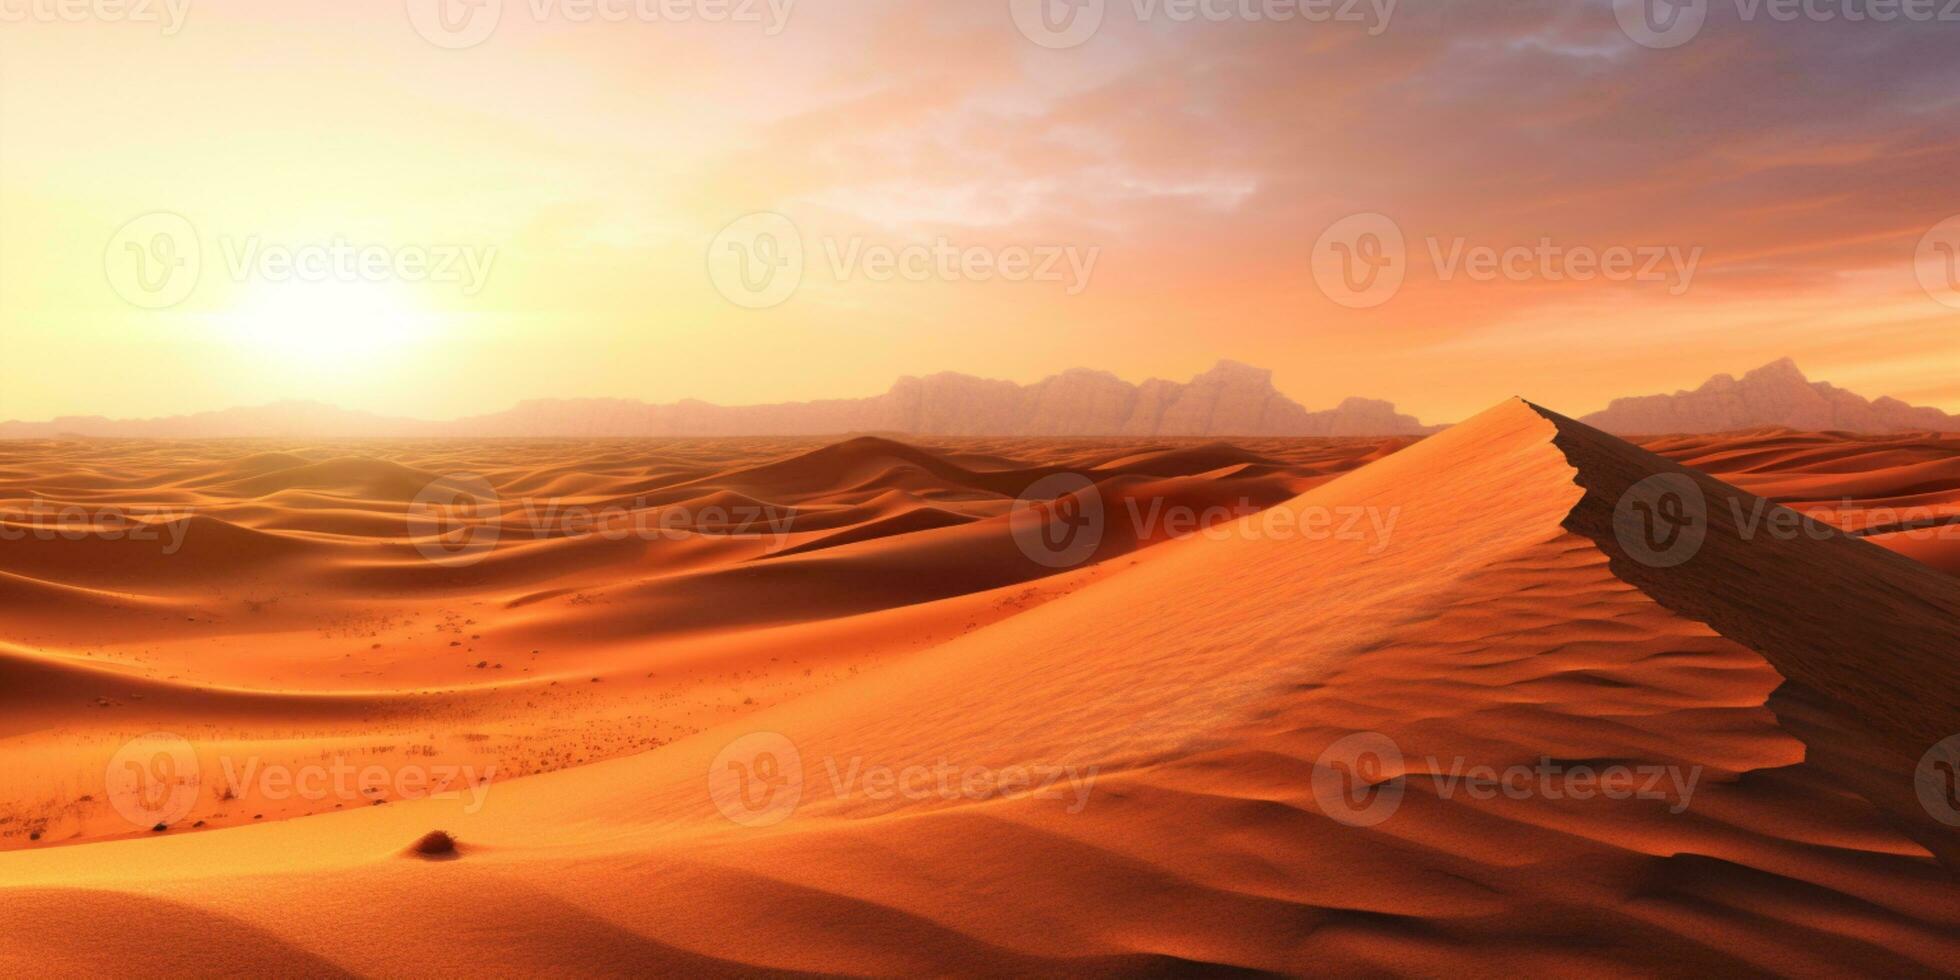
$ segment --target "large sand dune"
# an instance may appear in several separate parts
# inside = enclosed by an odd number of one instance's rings
[[[107,540],[7,543],[0,571],[27,609],[4,617],[5,761],[21,772],[0,860],[0,970],[8,972],[457,974],[534,972],[1131,973],[1212,969],[1306,973],[1539,971],[1941,973],[1960,955],[1956,833],[1914,794],[1921,754],[1960,728],[1960,580],[1871,543],[1842,504],[1836,522],[1741,524],[1732,515],[1783,514],[1747,490],[1805,503],[1951,493],[1950,467],[1906,444],[1864,462],[1776,433],[1753,445],[1655,444],[1696,471],[1516,400],[1415,445],[1352,442],[1158,446],[1076,443],[612,446],[493,443],[289,451],[131,444],[6,447],[0,457],[0,502],[34,492],[80,506],[112,500],[195,510],[181,550],[167,556]],[[332,755],[505,766],[479,797],[375,802],[219,800],[200,783],[196,827],[130,828],[100,774],[121,740],[159,729],[186,737],[206,775],[237,757],[297,766]],[[1018,546],[1014,493],[1061,472],[1087,474],[1113,521],[1085,565],[1051,568]],[[435,565],[395,526],[417,479],[480,472],[501,496],[475,519],[502,532],[472,564]],[[785,532],[727,522],[649,541],[574,534],[513,504],[530,495],[670,508],[793,514]],[[1638,518],[1687,485],[1700,500],[1694,553],[1653,556]],[[1137,524],[1153,503],[1212,509],[1229,500],[1264,510],[1182,536]],[[448,860],[410,850],[438,828],[462,841]],[[1346,513],[1367,533],[1336,534],[1323,519]]]

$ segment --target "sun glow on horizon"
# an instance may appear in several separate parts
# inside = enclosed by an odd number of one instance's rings
[[[232,311],[219,317],[228,340],[300,371],[338,367],[424,345],[440,334],[440,318],[425,309],[399,284],[384,282],[258,282],[247,287]]]

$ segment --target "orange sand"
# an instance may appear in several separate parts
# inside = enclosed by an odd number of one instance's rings
[[[456,974],[557,972],[1130,973],[1221,967],[1298,973],[1579,971],[1940,972],[1960,954],[1956,834],[1913,799],[1913,767],[1932,742],[1960,731],[1960,580],[1822,524],[1790,540],[1743,533],[1722,515],[1755,506],[1743,491],[1518,401],[1414,445],[1304,442],[1164,447],[1024,440],[915,447],[867,439],[819,449],[785,443],[364,445],[286,452],[234,444],[0,444],[0,507],[33,490],[57,502],[179,505],[196,511],[176,555],[100,539],[0,543],[0,761],[11,772],[1,810],[0,972]],[[1923,449],[1864,461],[1827,436],[1732,452],[1717,439],[1649,443],[1744,488],[1795,501],[1932,493],[1942,477],[1898,481]],[[207,776],[231,760],[302,766],[336,754],[390,768],[415,761],[500,766],[481,799],[223,801]],[[689,510],[751,501],[797,514],[787,536],[708,526],[648,542],[542,528],[514,503],[527,495]],[[198,751],[198,807],[162,834],[134,828],[107,803],[106,760],[125,739],[155,730],[183,735]],[[1086,471],[1116,519],[1087,566],[1057,571],[1017,549],[1010,498],[1040,475]],[[403,536],[403,510],[435,473],[478,471],[499,488],[503,534],[478,563],[434,566]],[[1657,473],[1693,481],[1710,504],[1706,540],[1688,564],[1662,570],[1629,558],[1617,502]],[[1456,774],[1484,766],[1692,771],[1694,790],[1631,799],[1471,792]],[[1271,509],[1171,541],[1137,531],[1126,503],[1241,501]],[[1316,516],[1353,511],[1394,518],[1388,534],[1300,534]],[[455,833],[460,852],[433,858],[414,846],[434,829]],[[1396,755],[1344,753],[1357,732],[1392,743]],[[981,778],[950,793],[941,773]]]

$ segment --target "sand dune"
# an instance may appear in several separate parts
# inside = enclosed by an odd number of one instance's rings
[[[66,739],[113,744],[152,730],[203,732],[289,762],[320,753],[313,740],[445,759],[506,752],[508,774],[565,768],[663,743],[1022,611],[1103,572],[1050,567],[1025,557],[1009,524],[1015,496],[1045,476],[1071,471],[1108,490],[1110,506],[1234,510],[1263,508],[1366,458],[1378,441],[1267,442],[1240,448],[1177,443],[1006,440],[922,447],[862,438],[832,445],[800,439],[661,443],[326,443],[298,448],[249,442],[0,444],[0,639],[22,653],[8,674],[10,703],[36,710],[0,748],[0,759],[41,758]],[[0,793],[0,849],[148,833],[111,813],[106,797],[83,789],[103,760],[89,754],[50,782],[23,781]],[[438,521],[410,521],[418,495],[481,477],[496,497]],[[1095,554],[1108,560],[1168,536],[1125,533],[1116,523]],[[205,829],[256,821],[256,805],[203,807]],[[466,562],[443,562],[443,531],[485,534]],[[283,815],[345,806],[337,800],[289,801]],[[1230,462],[1259,470],[1203,474]],[[220,705],[195,694],[230,691]]]
[[[1806,506],[1860,488],[1864,503],[1940,494],[1940,449],[1780,434],[1652,444],[1695,471],[1517,400],[1414,445],[1352,442],[1142,446],[1083,442],[621,447],[576,473],[560,460],[589,446],[207,447],[212,469],[299,470],[273,451],[326,461],[359,454],[421,472],[479,471],[503,487],[582,486],[589,504],[659,497],[648,512],[706,501],[788,509],[786,529],[733,533],[727,521],[655,541],[572,534],[500,500],[510,532],[465,568],[418,563],[410,540],[261,527],[220,480],[197,492],[244,573],[205,549],[184,564],[209,609],[106,650],[16,643],[0,670],[66,720],[0,741],[11,760],[43,759],[25,788],[70,787],[67,801],[12,804],[0,866],[0,971],[76,971],[134,962],[153,972],[489,972],[1164,973],[1211,969],[1344,974],[1548,971],[1937,974],[1960,953],[1956,834],[1914,796],[1915,767],[1931,744],[1960,730],[1960,581],[1861,539],[1869,507],[1836,506],[1837,523],[1743,524],[1732,515],[1782,514],[1751,491]],[[299,765],[336,751],[509,767],[481,796],[281,810],[257,821],[201,784],[196,827],[113,833],[101,767],[120,739],[160,729],[187,736],[202,774],[237,756]],[[1051,568],[1017,547],[1015,493],[1063,471],[1082,475],[1111,520],[1083,564]],[[123,704],[84,724],[77,682],[107,669],[153,693],[175,684],[252,704]],[[1656,560],[1637,515],[1686,483],[1701,497],[1699,541],[1685,560]],[[1135,516],[1154,505],[1203,513],[1238,498],[1251,513],[1180,534],[1145,531]],[[93,567],[45,548],[0,571],[70,588]],[[303,692],[310,705],[358,706],[361,718],[259,719],[258,702]],[[363,509],[388,484],[341,474],[308,488]],[[458,835],[460,856],[431,862],[410,847],[435,828]],[[102,476],[108,447],[82,447],[68,465]],[[249,569],[277,568],[275,593],[251,593]],[[842,511],[854,520],[805,529],[803,515]],[[51,465],[48,447],[0,472]],[[94,492],[156,493],[136,478]],[[1604,792],[1623,770],[1640,790]],[[0,505],[29,488],[0,482]]]

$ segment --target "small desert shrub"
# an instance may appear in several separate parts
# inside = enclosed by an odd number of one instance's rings
[[[416,842],[413,848],[414,852],[422,856],[435,857],[453,856],[456,852],[457,843],[454,837],[445,831],[437,830],[429,833]]]

